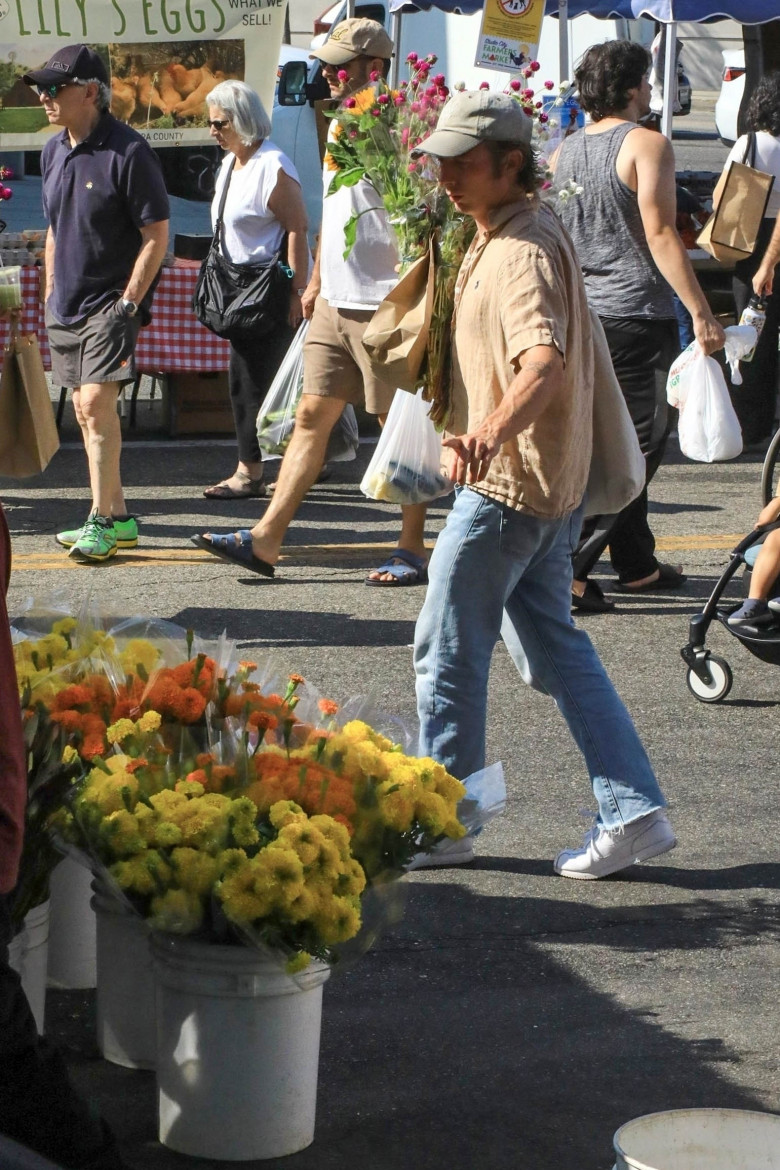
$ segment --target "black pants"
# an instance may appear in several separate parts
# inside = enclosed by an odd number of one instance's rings
[[[258,339],[232,340],[229,367],[229,385],[231,402],[238,444],[238,458],[241,463],[260,463],[262,456],[257,440],[256,425],[259,408],[292,340],[295,331],[285,325]]]
[[[18,975],[8,964],[8,947],[11,937],[11,926],[6,897],[0,895],[0,1132],[64,1167],[76,1170],[121,1170],[122,1165],[113,1136],[103,1121],[76,1092],[71,1083],[63,1057],[52,1043],[39,1035]]]
[[[614,368],[646,460],[646,477],[644,491],[617,515],[590,517],[585,520],[578,545],[573,556],[573,573],[576,580],[585,580],[609,545],[612,564],[622,584],[651,575],[659,565],[655,557],[655,540],[649,525],[647,488],[662,460],[669,428],[669,412],[666,399],[666,384],[669,368],[680,350],[677,319],[641,320],[606,317],[602,319]]]
[[[730,386],[731,398],[742,429],[744,444],[757,443],[769,437],[774,429],[778,380],[778,335],[780,327],[780,282],[775,279],[773,291],[766,306],[766,322],[752,361],[740,365],[743,381],[742,386]],[[756,249],[752,256],[736,264],[732,280],[732,285],[737,321],[753,293],[752,279],[759,266],[775,226],[775,219],[763,219]]]

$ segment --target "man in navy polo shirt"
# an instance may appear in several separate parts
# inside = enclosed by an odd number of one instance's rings
[[[89,561],[107,561],[119,547],[134,547],[138,540],[136,519],[128,515],[120,477],[121,431],[116,406],[119,387],[135,378],[134,349],[140,327],[150,320],[149,304],[168,245],[169,203],[158,159],[141,135],[109,114],[110,93],[108,72],[99,54],[78,43],[58,50],[42,70],[27,73],[22,80],[37,89],[50,124],[64,129],[47,142],[41,154],[44,211],[49,222],[46,244],[46,321],[55,384],[72,387],[74,407],[86,448],[92,496],[91,512],[83,527],[58,533],[55,539],[75,556]]]

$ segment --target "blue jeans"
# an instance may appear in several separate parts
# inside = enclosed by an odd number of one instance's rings
[[[574,625],[571,616],[571,555],[579,536],[583,508],[560,520],[541,519],[503,506],[471,490],[461,489],[430,561],[428,590],[415,632],[415,662],[418,711],[421,725],[420,753],[435,758],[461,779],[484,767],[488,678],[493,647],[501,634],[523,680],[554,699],[585,758],[599,810],[599,821],[608,829],[618,829],[666,804],[629,714],[612,685],[586,633]]]

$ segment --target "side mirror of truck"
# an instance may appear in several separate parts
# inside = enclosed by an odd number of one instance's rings
[[[277,93],[277,101],[280,106],[302,106],[306,104],[308,99],[307,88],[307,75],[308,71],[306,62],[296,60],[285,63],[282,67],[279,78]]]

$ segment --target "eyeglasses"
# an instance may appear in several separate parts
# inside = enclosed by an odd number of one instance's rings
[[[54,99],[61,90],[76,83],[69,80],[61,82],[44,85],[36,85],[35,88],[39,96]]]
[[[225,128],[230,125],[230,119],[224,119],[220,120],[209,120],[207,123],[208,127],[221,131]]]

